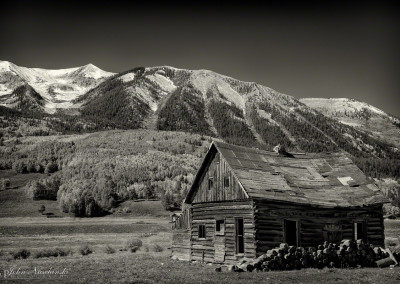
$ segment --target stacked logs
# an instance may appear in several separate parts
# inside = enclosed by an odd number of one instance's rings
[[[255,260],[243,260],[237,265],[231,266],[228,270],[237,271],[248,271],[250,272],[254,270],[261,271],[288,270],[307,268],[316,268],[321,269],[325,267],[332,268],[365,267],[376,267],[378,260],[389,259],[389,253],[382,248],[367,244],[364,244],[362,240],[355,241],[349,240],[344,240],[339,244],[334,244],[326,242],[318,247],[302,247],[290,246],[285,243],[280,244],[279,248],[268,250],[266,254],[262,255]]]

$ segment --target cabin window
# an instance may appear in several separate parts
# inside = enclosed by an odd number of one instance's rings
[[[323,231],[324,233],[324,240],[330,243],[340,243],[342,239],[342,226],[339,224],[326,224]]]
[[[361,240],[366,241],[366,223],[363,221],[356,221],[358,222],[354,222],[353,233],[354,240],[363,239]]]
[[[212,190],[212,189],[214,185],[214,181],[212,177],[210,177],[208,181],[208,190]]]
[[[224,177],[224,187],[227,188],[230,186],[230,177],[228,176],[226,177]]]
[[[239,254],[243,254],[244,252],[244,222],[243,218],[237,218],[235,219],[236,243],[236,253]]]
[[[224,235],[225,229],[225,220],[221,219],[223,220],[216,220],[216,235]]]
[[[289,245],[298,246],[298,221],[294,220],[284,220],[284,232],[285,242]]]
[[[198,231],[198,238],[201,239],[205,239],[206,237],[206,228],[204,224],[200,225],[199,224]]]

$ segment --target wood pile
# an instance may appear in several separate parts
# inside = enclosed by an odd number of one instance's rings
[[[254,270],[261,271],[288,270],[292,270],[306,268],[316,268],[321,269],[325,267],[332,268],[367,267],[385,267],[397,264],[396,260],[391,252],[380,247],[375,247],[369,244],[364,244],[362,240],[355,241],[351,240],[344,240],[339,244],[325,243],[316,247],[302,247],[290,246],[285,243],[280,244],[279,248],[268,250],[267,253],[262,255],[255,260],[243,260],[236,265],[229,267],[229,271],[238,271],[236,272],[246,271],[250,272]]]

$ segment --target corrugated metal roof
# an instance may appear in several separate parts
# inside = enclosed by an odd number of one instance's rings
[[[286,157],[274,152],[265,151],[257,149],[238,146],[214,141],[210,149],[214,146],[222,155],[234,172],[250,198],[259,198],[327,207],[352,207],[386,203],[387,200],[378,189],[351,160],[345,153],[301,154],[293,154],[294,157]],[[189,192],[186,202],[191,199],[190,194],[194,193]],[[199,175],[197,175],[194,184],[198,181]],[[209,152],[206,158],[211,156]],[[204,168],[204,162],[200,171]]]

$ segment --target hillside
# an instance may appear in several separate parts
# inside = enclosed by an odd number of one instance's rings
[[[258,147],[270,150],[279,143],[291,151],[300,152],[345,151],[350,154],[357,165],[370,176],[378,178],[385,177],[400,177],[400,153],[396,142],[398,138],[398,120],[369,105],[368,113],[372,113],[364,128],[343,123],[329,114],[336,113],[344,106],[340,104],[333,104],[330,111],[318,106],[320,103],[307,99],[301,101],[254,82],[245,82],[207,70],[186,70],[166,66],[156,67],[140,67],[120,73],[104,78],[105,73],[97,72],[95,67],[89,65],[84,68],[66,69],[58,71],[47,71],[51,76],[76,77],[83,72],[99,79],[98,85],[75,97],[70,96],[65,109],[60,109],[53,115],[38,112],[34,109],[42,109],[48,112],[49,94],[45,95],[33,92],[41,88],[32,89],[29,97],[25,91],[20,96],[26,99],[17,112],[11,116],[4,109],[0,109],[4,140],[17,136],[29,135],[26,131],[26,127],[21,128],[22,123],[38,128],[43,127],[43,134],[36,130],[35,135],[81,133],[114,129],[134,129],[143,128],[151,130],[180,131],[215,137],[234,144]],[[392,125],[379,133],[374,128],[376,119]],[[3,64],[3,69],[20,70],[10,63]],[[364,103],[359,104],[352,113],[358,115]],[[71,115],[69,105],[75,110],[75,115]],[[43,73],[42,69],[33,69],[33,72]],[[30,109],[33,114],[29,115],[24,109]],[[67,96],[61,89],[59,95]],[[81,86],[82,81],[77,81],[76,85]],[[347,107],[346,116],[352,107]]]
[[[119,74],[104,82],[80,98],[82,105],[81,115],[102,122],[104,127],[137,128],[151,126],[159,130],[192,132],[221,138],[230,143],[265,148],[270,150],[279,143],[293,151],[314,152],[343,150],[352,155],[356,163],[365,171],[374,177],[389,176],[398,177],[400,170],[398,166],[400,155],[397,149],[387,141],[373,136],[364,128],[357,129],[326,116],[292,97],[255,83],[241,81],[206,70],[186,70],[169,67],[155,67],[151,68],[139,68]]]
[[[178,132],[162,132],[146,130],[130,130],[128,131],[108,131],[79,135],[62,135],[42,137],[23,137],[17,144],[7,141],[0,149],[0,178],[6,178],[4,170],[11,169],[19,174],[38,173],[45,173],[40,180],[33,181],[26,186],[26,194],[34,199],[42,199],[57,200],[62,212],[71,212],[79,216],[95,216],[102,215],[124,201],[140,199],[162,199],[165,208],[180,206],[181,201],[185,195],[206,152],[211,140],[203,136]],[[10,186],[15,187],[16,183]]]

